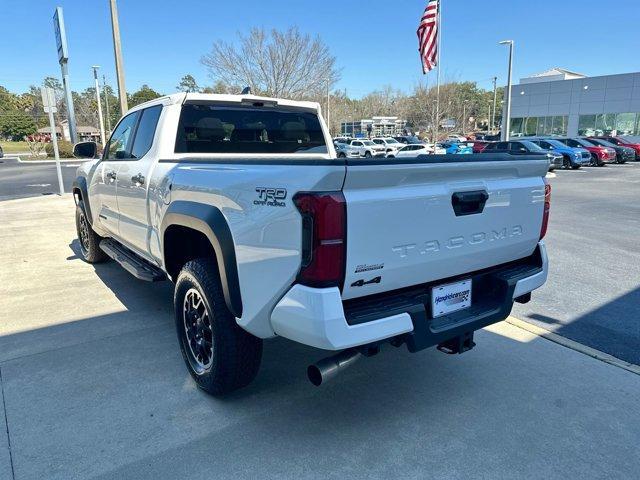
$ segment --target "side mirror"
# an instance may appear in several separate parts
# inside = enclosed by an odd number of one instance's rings
[[[92,159],[96,157],[98,148],[96,142],[90,141],[80,142],[74,145],[73,152],[74,157],[81,158]]]

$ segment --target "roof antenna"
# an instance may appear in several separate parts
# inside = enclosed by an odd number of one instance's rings
[[[251,94],[251,87],[249,86],[247,86],[242,90],[241,95],[247,95]]]

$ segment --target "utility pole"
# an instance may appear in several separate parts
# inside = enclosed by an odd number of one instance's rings
[[[101,138],[101,143],[104,149],[105,143],[105,134],[103,118],[102,113],[101,100],[99,84],[98,75],[98,70],[99,66],[92,66],[93,71],[94,75],[96,95],[98,110],[99,123]]]
[[[107,125],[107,130],[111,135],[111,125],[109,109],[109,104],[108,93],[106,87],[106,77],[103,73],[103,90],[105,102],[105,109]]]
[[[110,0],[110,7],[115,60],[118,90],[121,112],[121,116],[125,115],[128,109],[127,97],[125,84],[124,71],[121,46],[120,33],[116,0]]]
[[[502,141],[509,141],[510,133],[511,100],[512,80],[513,53],[514,49],[514,40],[506,40],[498,43],[504,45],[509,45],[508,79],[507,86],[507,90],[505,114],[504,118],[502,120],[502,130],[501,137]]]
[[[496,100],[497,98],[497,78],[495,75],[493,78],[493,114],[491,117],[491,131],[493,131],[495,123]]]

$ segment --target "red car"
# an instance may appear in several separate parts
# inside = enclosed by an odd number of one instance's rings
[[[640,161],[640,143],[634,142],[622,136],[599,136],[594,138],[605,140],[616,145],[631,148],[635,150],[635,161]]]
[[[490,142],[481,140],[473,140],[475,141],[467,142],[468,143],[473,143],[472,147],[473,153],[481,153],[486,147]]]
[[[573,148],[583,148],[589,151],[592,156],[592,165],[597,166],[603,166],[604,164],[616,162],[616,151],[612,148],[596,145],[582,138],[553,138]]]

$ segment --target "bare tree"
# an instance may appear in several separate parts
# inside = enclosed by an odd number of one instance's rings
[[[228,85],[249,85],[254,93],[297,99],[313,97],[326,90],[328,81],[329,86],[333,86],[339,78],[335,57],[331,55],[328,48],[319,37],[312,38],[308,35],[302,35],[296,27],[291,27],[285,33],[274,29],[269,34],[263,28],[254,28],[246,35],[238,34],[239,43],[237,46],[221,40],[214,42],[211,52],[202,57],[201,61],[209,70],[212,77]]]

